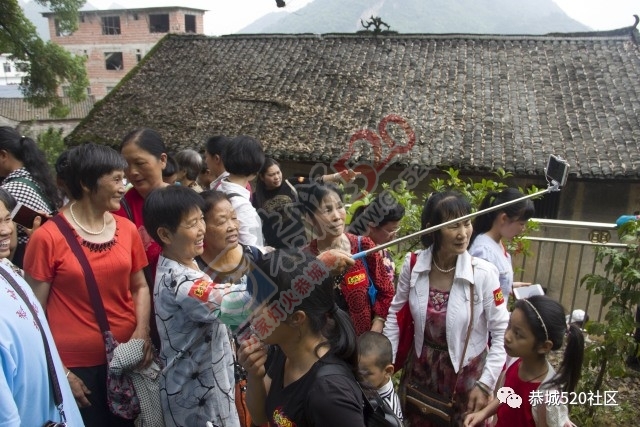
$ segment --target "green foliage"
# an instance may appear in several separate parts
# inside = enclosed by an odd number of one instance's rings
[[[609,306],[604,322],[587,322],[586,329],[593,342],[585,348],[585,367],[589,368],[579,384],[579,389],[585,392],[603,390],[603,385],[608,378],[617,378],[626,375],[625,359],[637,349],[632,334],[636,325],[632,310],[640,301],[640,221],[629,221],[619,229],[620,242],[627,244],[627,248],[599,247],[596,251],[596,262],[603,264],[605,275],[589,274],[581,278],[581,285],[597,294],[602,296],[602,304]],[[602,407],[590,406],[577,409],[576,416],[579,425],[597,425],[600,416],[604,416]]]
[[[63,137],[63,129],[54,129],[53,127],[49,127],[46,131],[38,135],[36,142],[40,149],[44,151],[48,163],[53,170],[58,157],[66,148]]]
[[[477,182],[471,179],[463,180],[460,176],[460,171],[453,168],[444,171],[447,176],[446,178],[435,178],[430,181],[430,188],[435,192],[450,190],[455,190],[466,196],[471,202],[473,207],[477,210],[481,202],[488,193],[494,191],[500,191],[508,186],[506,182],[513,175],[499,168],[495,173],[496,180],[484,178]],[[421,230],[421,215],[426,197],[419,197],[412,191],[408,189],[405,181],[393,189],[386,183],[382,185],[384,190],[388,190],[405,209],[405,214],[400,223],[397,237],[407,236]],[[414,237],[396,246],[391,246],[389,250],[396,265],[396,274],[400,272],[406,253],[421,248],[420,237]],[[514,253],[527,253],[529,249],[529,241],[521,238],[537,228],[536,224],[530,221],[523,234],[515,238],[507,244],[507,249]],[[527,190],[519,189],[525,194],[530,194],[540,191],[534,186]],[[368,194],[362,203],[367,204],[374,198],[375,194]]]
[[[52,106],[51,114],[58,117],[68,114],[68,108],[64,107],[57,93],[58,87],[65,82],[69,84],[69,96],[76,102],[83,100],[86,95],[86,88],[89,84],[84,66],[85,58],[73,55],[60,46],[40,39],[33,24],[27,19],[16,0],[3,0],[0,4],[0,52],[11,54],[11,59],[16,61],[21,70],[27,73],[22,82],[21,89],[27,101],[37,107]],[[84,0],[35,0],[40,4],[51,9],[55,13],[60,31],[71,32],[77,29],[78,19],[77,11],[84,4]]]
[[[407,236],[421,229],[421,214],[424,203],[424,198],[419,198],[411,191],[406,188],[406,182],[402,181],[394,190],[387,183],[383,184],[383,189],[389,191],[394,197],[405,209],[405,215],[401,220],[399,226],[398,237]],[[396,266],[396,274],[398,274],[403,263],[406,253],[412,251],[417,250],[420,246],[420,237],[415,237],[404,241],[402,245],[389,247],[389,250]]]
[[[482,201],[488,193],[501,191],[509,186],[506,182],[514,175],[501,168],[494,172],[496,180],[483,178],[479,181],[473,181],[472,179],[464,180],[459,176],[460,171],[450,167],[449,169],[444,171],[449,178],[444,179],[438,178],[431,181],[431,188],[435,191],[439,192],[447,190],[454,190],[466,196],[470,201],[475,211],[478,209]],[[505,242],[508,251],[515,255],[523,253],[528,254],[530,246],[530,241],[523,238],[525,236],[538,229],[538,225],[530,220],[526,226],[525,230],[521,235],[517,236],[509,242]],[[526,195],[538,192],[539,190],[536,186],[532,186],[527,189],[519,188],[522,193]]]

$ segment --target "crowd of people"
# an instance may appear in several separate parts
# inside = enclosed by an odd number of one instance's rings
[[[455,221],[473,212],[469,200],[454,191],[434,192],[424,201],[420,229],[446,225],[420,237],[423,249],[407,254],[398,274],[388,250],[369,251],[396,238],[406,210],[385,190],[355,213],[349,224],[340,185],[353,181],[358,174],[350,170],[314,177],[283,177],[279,162],[265,156],[261,142],[249,136],[213,136],[203,144],[204,157],[191,148],[170,156],[160,133],[151,129],[136,129],[124,136],[118,151],[92,142],[66,150],[56,163],[57,185],[34,141],[5,126],[0,131],[0,246],[1,292],[0,329],[0,425],[44,425],[47,420],[74,426],[305,426],[364,427],[367,423],[364,401],[375,393],[394,418],[406,426],[483,425],[491,416],[498,425],[570,426],[566,405],[532,404],[527,397],[533,390],[572,391],[579,378],[583,346],[581,330],[566,325],[563,306],[544,295],[517,301],[511,314],[506,303],[514,285],[511,260],[502,243],[520,234],[535,211],[529,200],[468,220]],[[158,383],[156,397],[139,391],[140,406],[150,398],[158,400],[163,414],[137,419],[112,409],[109,340],[113,343],[141,342],[133,372]],[[9,215],[17,201],[38,212],[37,220],[17,230]],[[486,195],[482,209],[522,197],[516,188]],[[510,387],[525,403],[517,408],[495,397],[500,387]],[[549,352],[560,348],[566,340],[565,357],[556,372],[546,359]],[[431,409],[433,398],[444,403],[445,416]],[[145,374],[155,362],[161,368],[157,379]],[[391,381],[396,368],[403,369],[398,387]],[[11,287],[19,286],[29,301],[20,300]],[[60,404],[54,383],[58,383],[65,406]]]

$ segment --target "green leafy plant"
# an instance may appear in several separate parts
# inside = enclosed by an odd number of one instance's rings
[[[485,178],[475,181],[470,178],[465,180],[460,177],[460,171],[453,168],[442,171],[448,176],[444,178],[435,178],[430,181],[429,185],[432,191],[437,192],[449,190],[454,190],[466,196],[470,201],[473,208],[477,210],[483,199],[489,192],[501,190],[509,186],[506,182],[514,175],[501,169],[494,172],[495,180]],[[407,189],[407,183],[403,181],[393,189],[386,183],[382,185],[383,190],[388,190],[405,209],[405,214],[400,223],[400,229],[397,236],[402,237],[412,234],[421,229],[421,215],[426,197],[418,197],[414,191]],[[416,250],[421,247],[419,236],[389,248],[396,266],[396,273],[399,274],[407,252]],[[507,249],[514,254],[528,253],[530,241],[522,238],[538,228],[534,222],[529,221],[523,234],[515,238],[507,244]],[[532,186],[526,190],[519,188],[523,194],[532,194],[540,190],[536,187]],[[374,193],[367,195],[361,203],[367,204],[375,197]]]
[[[63,137],[63,128],[56,129],[49,127],[46,131],[39,134],[36,140],[37,144],[41,150],[43,150],[46,156],[47,162],[53,170],[56,161],[58,157],[66,148]]]
[[[603,322],[587,322],[586,329],[592,342],[585,349],[585,365],[586,371],[579,385],[580,390],[586,392],[604,391],[603,387],[608,378],[618,378],[626,375],[625,358],[634,353],[638,356],[638,349],[632,335],[636,326],[633,309],[640,301],[640,221],[634,220],[626,223],[619,230],[620,241],[628,246],[624,249],[603,246],[596,249],[596,262],[603,264],[604,274],[588,274],[581,279],[581,285],[601,296],[603,305],[609,307]],[[602,407],[591,405],[586,407],[579,407],[576,412],[576,418],[580,425],[598,425],[599,415],[603,416]]]
[[[470,178],[466,180],[460,179],[460,171],[450,167],[449,169],[444,171],[448,178],[444,179],[440,178],[433,179],[430,184],[433,191],[439,191],[454,190],[466,196],[469,200],[475,210],[479,209],[480,204],[487,194],[491,192],[498,192],[508,187],[507,181],[514,176],[511,172],[506,172],[503,168],[499,168],[494,172],[495,180],[483,178],[478,181],[474,181]],[[529,221],[523,233],[506,243],[507,249],[512,254],[517,255],[522,253],[529,254],[530,241],[523,238],[539,228],[536,223]],[[523,194],[528,195],[538,192],[539,190],[535,185],[525,189],[518,187]]]
[[[50,115],[64,117],[69,111],[57,94],[59,86],[64,83],[69,87],[69,96],[75,103],[85,99],[89,83],[86,72],[84,56],[72,54],[63,47],[51,41],[44,41],[38,35],[35,27],[26,17],[17,0],[3,0],[0,4],[0,52],[8,53],[19,69],[27,74],[22,79],[20,88],[27,101],[36,107],[51,106]],[[78,26],[78,10],[84,5],[84,0],[33,0],[55,14],[58,32],[69,33],[75,31]]]

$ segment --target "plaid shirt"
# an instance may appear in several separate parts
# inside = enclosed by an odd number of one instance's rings
[[[24,168],[20,168],[10,173],[3,181],[1,187],[11,194],[15,198],[17,202],[20,202],[26,206],[39,212],[45,212],[48,214],[53,214],[50,205],[44,198],[42,191],[37,192],[30,186],[22,181],[22,179],[27,179],[33,182],[36,187],[40,188],[29,172]],[[28,237],[24,231],[24,227],[17,225],[18,231],[18,244],[25,243],[28,241]]]

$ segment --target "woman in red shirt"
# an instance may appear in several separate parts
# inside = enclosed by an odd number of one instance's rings
[[[132,223],[110,212],[119,208],[124,189],[123,183],[125,163],[117,152],[109,147],[93,144],[88,144],[74,148],[69,154],[65,177],[65,182],[73,200],[58,213],[77,239],[94,275],[109,327],[116,340],[121,343],[134,339],[144,339],[144,367],[151,362],[153,355],[149,338],[150,297],[146,280],[142,271],[147,262],[141,239]],[[26,277],[40,303],[46,310],[54,340],[65,368],[65,372],[85,424],[96,427],[133,426],[133,420],[126,420],[111,414],[107,405],[106,387],[107,363],[103,338],[89,294],[83,269],[57,225],[52,220],[46,222],[34,232],[26,249],[24,266]]]
[[[143,207],[145,198],[155,189],[167,186],[163,179],[162,173],[167,164],[166,147],[160,134],[152,129],[136,129],[125,136],[120,147],[120,151],[127,164],[125,171],[126,178],[133,186],[125,194],[121,201],[121,208],[113,213],[129,219],[134,223],[142,240],[149,265],[143,270],[152,297],[156,268],[161,250],[160,245],[152,239],[144,226],[143,219]],[[152,341],[156,348],[160,348],[160,340],[158,335],[152,300],[151,305],[152,311],[150,320],[151,334]]]
[[[369,330],[382,332],[390,304],[394,294],[394,288],[379,252],[375,252],[366,256],[367,267],[360,258],[342,275],[335,277],[335,296],[338,306],[349,313],[358,336]],[[300,197],[306,213],[312,222],[315,237],[309,244],[310,251],[316,255],[331,249],[338,249],[353,254],[369,249],[376,246],[370,238],[362,236],[359,249],[358,237],[345,231],[346,210],[338,187],[332,184],[324,184],[312,183]],[[371,304],[368,292],[370,278],[377,290],[375,302]]]

